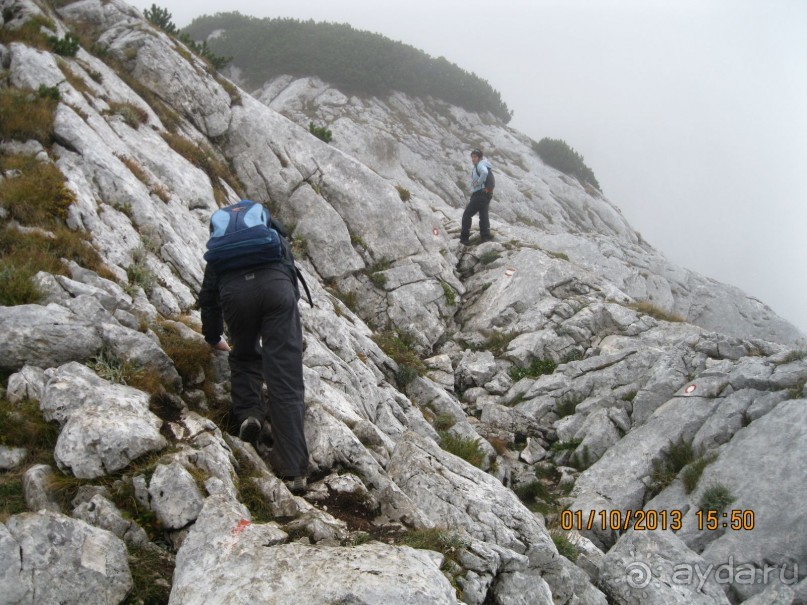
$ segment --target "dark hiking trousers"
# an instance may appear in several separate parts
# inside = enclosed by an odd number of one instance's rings
[[[463,241],[468,241],[471,229],[472,217],[478,213],[479,217],[480,234],[483,239],[490,238],[489,206],[492,196],[483,190],[473,192],[463,214],[462,218],[460,240]]]
[[[304,432],[304,416],[305,412],[302,355],[302,331],[295,286],[288,272],[281,267],[269,267],[222,278],[220,296],[223,317],[228,327],[234,347],[229,355],[232,389],[232,414],[238,426],[251,415],[262,421],[268,414],[274,441],[270,462],[275,473],[283,478],[307,475],[308,453]],[[269,400],[266,407],[262,394],[262,384],[266,382]]]

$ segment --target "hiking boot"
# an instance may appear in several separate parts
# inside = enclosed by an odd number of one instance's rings
[[[470,244],[470,240],[467,238],[460,238],[459,243],[464,246],[469,246]]]
[[[254,446],[257,444],[258,438],[261,432],[261,423],[259,419],[255,417],[249,417],[242,422],[239,431],[239,438],[243,441],[251,444]]]
[[[284,479],[285,484],[292,494],[297,495],[301,495],[307,491],[307,478],[304,476],[299,476],[297,477]]]
[[[274,442],[271,426],[265,419],[260,430],[259,441],[261,443],[269,449],[273,448]]]
[[[490,241],[494,241],[495,239],[492,235],[488,234],[489,235],[485,235],[481,236],[481,243],[490,242]]]

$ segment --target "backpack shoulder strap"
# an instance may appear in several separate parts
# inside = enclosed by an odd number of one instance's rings
[[[294,268],[298,281],[302,284],[306,294],[309,303],[312,308],[315,306],[313,302],[311,294],[308,286],[306,281],[303,276],[299,268],[295,264]]]

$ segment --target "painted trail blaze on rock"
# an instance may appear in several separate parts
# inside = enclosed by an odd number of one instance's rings
[[[244,532],[247,527],[251,525],[250,521],[245,519],[241,519],[238,523],[234,529],[233,527],[232,534],[235,536],[239,535]]]

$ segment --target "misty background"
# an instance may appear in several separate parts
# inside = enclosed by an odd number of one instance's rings
[[[807,247],[804,243],[807,211],[807,0],[501,0],[495,4],[476,0],[410,0],[404,3],[379,3],[368,0],[272,0],[230,0],[224,5],[213,0],[128,0],[142,10],[154,5],[169,10],[177,27],[185,27],[197,16],[236,11],[249,16],[337,22],[380,34],[448,60],[490,82],[514,114],[509,125],[537,141],[545,137],[562,139],[584,157],[606,195],[648,242],[673,261],[709,277],[740,287],[807,333]]]

